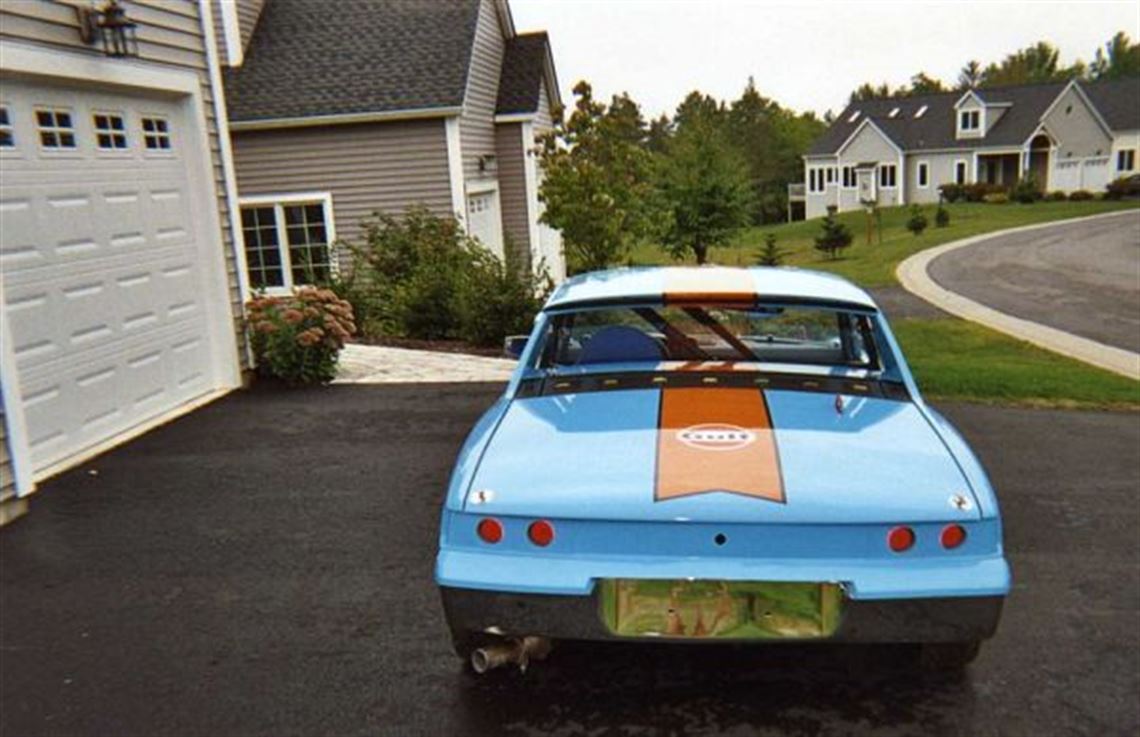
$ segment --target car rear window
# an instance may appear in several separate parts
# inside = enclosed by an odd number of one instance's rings
[[[747,307],[691,304],[594,308],[555,314],[542,354],[543,365],[553,367],[619,363],[686,361],[762,362],[869,368],[878,365],[871,322],[868,315],[812,306],[784,306],[778,305]]]

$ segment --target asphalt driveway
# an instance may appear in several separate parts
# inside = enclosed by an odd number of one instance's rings
[[[253,735],[326,734],[465,735],[675,734],[788,735],[1126,735],[1140,731],[1140,495],[1140,415],[1016,410],[963,405],[944,407],[983,455],[1002,494],[1016,583],[1002,626],[964,682],[917,681],[902,666],[898,652],[866,648],[781,648],[761,653],[719,649],[565,648],[525,675],[475,679],[462,673],[447,644],[431,573],[438,505],[456,451],[469,425],[500,389],[496,385],[341,386],[290,393],[259,390],[233,395],[43,485],[28,516],[0,533],[0,735]]]
[[[999,236],[936,257],[928,267],[929,276],[940,286],[1002,312],[1126,350],[1140,353],[1140,210],[1132,210],[1120,215]]]

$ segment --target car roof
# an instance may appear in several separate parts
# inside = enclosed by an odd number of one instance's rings
[[[761,301],[823,304],[866,310],[878,310],[875,302],[865,291],[843,278],[832,274],[795,268],[695,266],[691,267],[634,267],[587,273],[575,276],[561,284],[549,298],[544,309],[560,309],[566,307],[638,302],[667,302],[674,298],[686,301]]]

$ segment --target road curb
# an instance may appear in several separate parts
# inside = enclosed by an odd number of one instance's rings
[[[1046,349],[1135,380],[1140,380],[1140,354],[1098,342],[1038,323],[1013,316],[962,296],[939,285],[929,276],[928,267],[931,262],[943,254],[1002,236],[1093,220],[1130,215],[1135,217],[1140,216],[1140,210],[1131,209],[1117,212],[1053,221],[992,232],[948,243],[919,252],[902,261],[896,269],[896,276],[904,289],[947,312],[967,320],[975,322]]]

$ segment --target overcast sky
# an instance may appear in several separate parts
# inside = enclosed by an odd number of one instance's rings
[[[572,103],[571,89],[580,78],[590,81],[599,97],[626,90],[640,105],[648,118],[673,111],[684,95],[696,88],[722,99],[735,99],[752,74],[761,93],[794,110],[840,111],[852,89],[866,81],[901,85],[919,70],[953,84],[962,65],[971,58],[987,63],[1039,40],[1048,40],[1059,48],[1063,65],[1080,58],[1090,62],[1096,49],[1120,29],[1140,39],[1140,0],[1044,2],[764,2],[754,0],[510,0],[518,31],[545,30],[549,31],[564,101]]]

